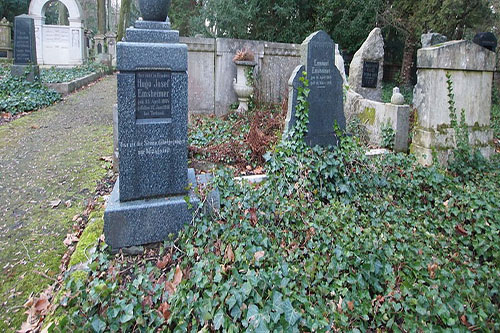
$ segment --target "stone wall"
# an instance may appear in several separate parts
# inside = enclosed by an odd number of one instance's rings
[[[287,81],[294,69],[300,62],[300,45],[261,41],[241,40],[221,38],[213,39],[214,38],[181,37],[180,42],[188,45],[189,109],[189,114],[211,114],[219,116],[227,113],[231,104],[237,102],[237,97],[233,89],[233,80],[236,76],[236,67],[232,60],[237,50],[245,48],[251,50],[255,55],[256,67],[254,71],[258,96],[262,102],[279,103],[287,96]]]

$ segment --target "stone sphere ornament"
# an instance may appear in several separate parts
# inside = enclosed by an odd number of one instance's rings
[[[148,21],[155,21],[164,22],[167,20],[169,9],[171,4],[171,0],[139,0],[139,6],[140,10],[143,20]]]

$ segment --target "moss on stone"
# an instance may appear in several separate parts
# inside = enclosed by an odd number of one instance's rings
[[[359,114],[359,117],[362,123],[366,124],[367,123],[371,125],[374,125],[375,121],[375,108],[372,108],[366,107],[363,112]]]
[[[97,214],[94,211],[89,218],[90,222],[89,223],[83,232],[79,240],[75,250],[71,258],[69,263],[69,267],[86,262],[90,256],[88,251],[96,245],[103,231],[104,222],[102,216],[103,211],[99,210]]]

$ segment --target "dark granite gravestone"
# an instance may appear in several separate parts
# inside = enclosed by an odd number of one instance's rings
[[[378,78],[379,66],[379,62],[376,62],[364,61],[363,65],[362,82],[362,87],[371,88],[376,88],[377,86]]]
[[[137,21],[134,28],[127,29],[125,42],[117,43],[118,95],[118,122],[119,178],[108,202],[104,217],[106,242],[114,249],[162,241],[171,233],[175,233],[193,218],[193,207],[197,207],[199,200],[192,189],[197,185],[193,169],[187,169],[187,131],[188,109],[187,45],[179,43],[179,33],[170,29],[170,24],[165,22]]]
[[[14,64],[11,68],[11,74],[14,76],[22,76],[29,71],[27,78],[28,81],[33,81],[39,77],[39,67],[37,66],[35,38],[34,25],[34,21],[32,17],[23,14],[15,17],[14,26]]]
[[[341,130],[345,130],[346,122],[343,109],[343,81],[339,71],[335,65],[335,44],[326,32],[319,31],[312,34],[303,41],[301,48],[302,56],[301,61],[303,65],[298,66],[294,71],[289,81],[289,106],[285,128],[286,131],[290,130],[295,122],[295,108],[297,104],[297,98],[298,88],[303,71],[307,71],[307,76],[310,92],[308,97],[309,107],[309,119],[308,132],[304,139],[309,146],[319,145],[325,147],[338,145],[338,140],[334,128],[336,123]]]
[[[496,51],[497,43],[497,39],[493,33],[489,32],[483,32],[475,35],[474,39],[473,37],[473,42],[481,46],[486,48],[491,51],[495,52]]]

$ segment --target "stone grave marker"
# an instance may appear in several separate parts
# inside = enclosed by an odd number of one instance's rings
[[[24,14],[15,17],[14,26],[14,63],[11,69],[11,74],[14,76],[23,76],[28,69],[30,71],[27,77],[27,81],[33,81],[39,77],[39,68],[37,64],[36,49],[35,39],[34,22],[33,18]]]
[[[299,84],[301,84],[300,79],[304,70],[307,72],[307,76],[310,92],[308,97],[309,107],[309,119],[308,132],[305,138],[305,142],[311,147],[317,145],[325,147],[338,145],[338,139],[335,133],[334,127],[336,122],[342,131],[345,129],[346,122],[343,110],[343,80],[341,75],[335,64],[335,44],[326,32],[319,31],[312,34],[304,40],[301,46],[301,59],[302,65],[297,66],[289,80],[289,105],[285,129],[286,133],[292,128],[295,122],[295,108],[297,104],[297,97]]]
[[[179,43],[179,32],[171,30],[169,22],[137,21],[134,27],[127,29],[125,41],[117,44],[118,94],[118,121],[119,177],[108,202],[104,217],[106,242],[115,250],[121,248],[162,241],[171,233],[175,233],[193,218],[193,207],[197,207],[199,200],[192,189],[196,186],[195,170],[187,168],[188,77],[187,72],[187,45]]]
[[[359,94],[364,98],[376,101],[381,101],[382,82],[383,74],[384,46],[383,38],[380,28],[374,28],[371,32],[366,40],[362,45],[360,49],[356,52],[350,65],[349,76],[349,88]]]
[[[6,58],[11,59],[12,57],[11,33],[11,23],[7,21],[8,20],[4,17],[0,22],[0,58]]]

